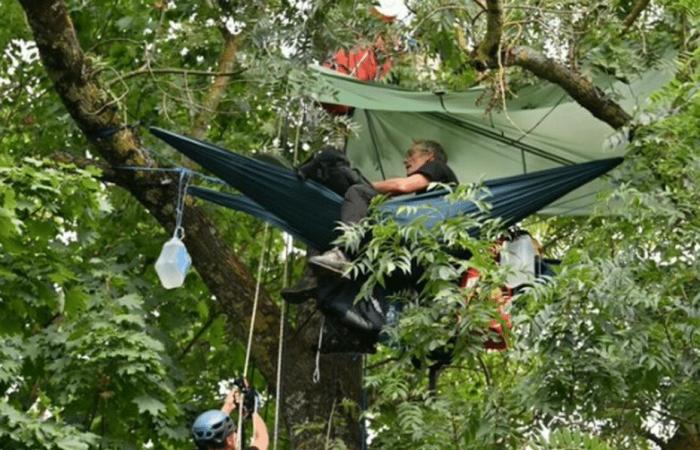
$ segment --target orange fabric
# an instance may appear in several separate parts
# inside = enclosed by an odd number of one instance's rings
[[[500,336],[500,339],[489,339],[484,343],[484,347],[488,349],[505,350],[507,346],[504,336],[503,329],[503,322],[509,330],[512,326],[511,317],[506,308],[512,297],[512,289],[503,286],[499,291],[495,292],[492,296],[492,300],[498,304],[497,311],[500,315],[501,321],[494,319],[490,321],[489,330]],[[473,268],[469,268],[463,277],[460,283],[460,287],[471,287],[475,285],[480,275],[478,270]]]
[[[379,65],[377,58],[377,51],[384,48],[384,42],[379,36],[373,46],[363,48],[357,47],[350,50],[341,49],[336,52],[332,58],[323,65],[340,73],[348,75],[361,81],[376,81],[384,77],[391,69],[392,65],[392,61],[389,57],[383,64]],[[352,109],[350,106],[322,103],[324,109],[331,114],[336,115],[341,115],[349,113]]]

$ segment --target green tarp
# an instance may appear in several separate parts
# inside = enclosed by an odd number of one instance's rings
[[[516,98],[507,103],[507,113],[495,111],[487,113],[479,100],[484,100],[484,89],[478,88],[459,93],[414,92],[382,84],[361,82],[321,67],[313,67],[320,79],[312,95],[319,101],[356,107],[352,118],[359,124],[359,135],[350,137],[347,148],[349,158],[371,180],[404,176],[403,157],[413,139],[431,139],[440,142],[448,153],[450,165],[463,183],[515,175],[564,165],[624,155],[624,145],[612,150],[603,143],[615,131],[577,104],[556,85],[547,83],[521,90]],[[659,88],[671,78],[674,68],[669,64],[650,71],[627,84],[613,79],[596,80],[596,84],[610,93],[630,113],[645,103],[650,93]],[[573,192],[542,212],[546,214],[579,214],[588,212],[595,199],[595,193],[604,188],[606,180],[591,183]]]

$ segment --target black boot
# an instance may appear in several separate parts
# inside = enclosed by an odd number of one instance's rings
[[[317,291],[318,283],[317,278],[307,264],[301,279],[294,285],[281,290],[281,295],[286,302],[293,304],[300,304],[307,300],[315,297]]]

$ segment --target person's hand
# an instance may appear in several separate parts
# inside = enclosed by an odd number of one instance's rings
[[[225,413],[230,414],[241,402],[241,393],[239,387],[234,385],[234,387],[230,390],[225,399],[222,409]]]

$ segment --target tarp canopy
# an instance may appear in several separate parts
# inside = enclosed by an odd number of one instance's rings
[[[299,179],[293,170],[243,156],[205,142],[152,126],[151,132],[179,151],[198,163],[241,192],[245,196],[234,196],[198,188],[188,192],[224,206],[251,214],[282,228],[320,250],[327,249],[335,237],[334,228],[339,220],[342,198],[328,188],[312,181]],[[491,216],[501,218],[506,226],[512,224],[539,210],[574,189],[609,171],[621,162],[621,157],[564,166],[484,182],[489,191],[482,198],[492,205]],[[401,224],[420,218],[429,228],[440,220],[460,215],[480,213],[472,201],[447,201],[444,191],[431,191],[427,193],[390,199],[382,207],[387,214],[392,214]],[[409,214],[399,212],[401,206],[413,206],[416,211]]]
[[[383,84],[362,82],[321,67],[314,67],[314,73],[318,75],[317,83],[309,89],[312,96],[324,103],[351,105],[355,108],[353,118],[360,126],[359,134],[350,137],[347,146],[348,158],[371,180],[404,176],[403,158],[413,139],[430,139],[440,142],[447,151],[450,165],[462,183],[515,175],[564,165],[620,156],[624,153],[624,148],[606,149],[603,142],[615,131],[577,104],[558,86],[547,82],[520,90],[516,98],[507,102],[506,112],[486,111],[484,105],[479,103],[485,95],[483,88],[475,88],[462,93],[415,92]],[[667,63],[626,84],[611,77],[596,78],[596,85],[608,92],[630,113],[673,76],[673,66]],[[606,185],[599,181],[577,189],[542,212],[546,214],[585,214],[595,200],[594,194]]]

